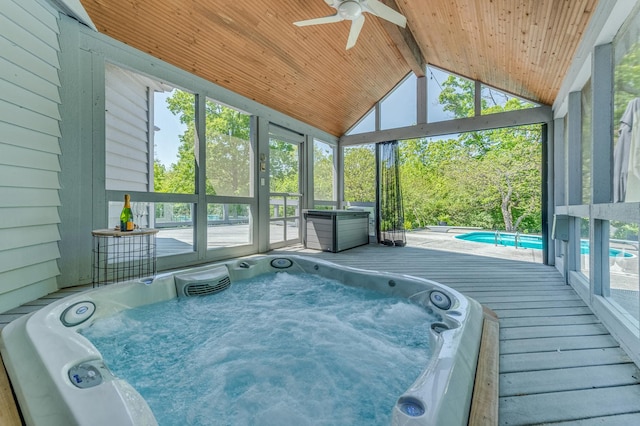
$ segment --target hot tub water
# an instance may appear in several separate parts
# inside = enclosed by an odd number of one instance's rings
[[[125,311],[115,316],[101,319],[81,332],[98,348],[110,370],[133,385],[147,401],[160,425],[256,424],[291,425],[335,424],[338,418],[342,424],[359,425],[390,424],[392,409],[399,395],[409,387],[427,363],[431,355],[427,329],[441,318],[404,298],[393,298],[368,289],[349,287],[317,275],[284,273],[264,275],[234,283],[229,289],[211,296],[170,300]]]

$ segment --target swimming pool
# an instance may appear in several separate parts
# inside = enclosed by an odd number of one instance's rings
[[[129,382],[113,373],[101,353],[80,331],[88,329],[100,319],[111,318],[123,311],[160,302],[204,295],[211,297],[241,281],[266,274],[312,274],[338,281],[349,286],[366,288],[388,296],[405,298],[435,317],[436,321],[422,325],[432,352],[429,360],[420,367],[411,385],[399,394],[389,409],[392,425],[416,425],[467,424],[482,325],[482,308],[478,303],[449,288],[432,281],[401,275],[353,269],[310,258],[297,256],[277,257],[266,256],[233,261],[158,276],[150,285],[141,280],[106,286],[64,299],[13,322],[4,328],[0,337],[0,349],[23,414],[27,424],[52,426],[73,424],[110,425],[156,425],[158,420],[147,402]],[[367,380],[355,374],[350,380],[362,380],[366,390]],[[334,423],[345,422],[340,417]]]
[[[514,247],[516,234],[503,232],[496,233],[496,232],[479,231],[458,235],[455,238],[468,241],[480,243],[497,245]],[[538,235],[518,234],[518,247],[542,250],[542,237]],[[628,257],[633,257],[633,254],[622,251],[618,249],[610,248],[609,253],[610,257],[615,257],[619,256]],[[581,254],[589,254],[589,242],[585,240],[581,240]]]

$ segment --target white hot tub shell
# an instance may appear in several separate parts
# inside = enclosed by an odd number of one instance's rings
[[[354,286],[369,288],[393,296],[406,297],[443,319],[428,328],[434,354],[412,386],[399,396],[392,415],[394,425],[463,425],[467,423],[472,394],[483,320],[482,308],[478,303],[447,287],[432,281],[408,276],[348,268],[308,257],[296,256],[261,256],[235,260],[161,275],[152,280],[138,280],[101,287],[68,297],[14,321],[4,328],[0,337],[0,350],[26,423],[35,426],[102,425],[156,425],[157,421],[147,403],[129,383],[111,373],[94,345],[78,332],[98,319],[111,316],[123,310],[174,298],[205,294],[209,291],[219,291],[236,281],[263,274],[281,271],[318,274]]]

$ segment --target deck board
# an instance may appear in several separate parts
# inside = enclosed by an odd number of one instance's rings
[[[519,425],[545,423],[614,415],[632,412],[635,413],[640,399],[640,385],[634,385],[560,392],[555,392],[500,398],[500,417],[499,424],[504,425]]]
[[[501,327],[504,328],[549,325],[547,326],[580,324],[593,324],[600,323],[599,319],[594,315],[582,314],[575,314],[577,315],[554,316],[538,316],[516,317],[506,317],[501,318]]]
[[[627,426],[640,424],[640,411],[635,413],[602,417],[594,417],[587,419],[575,420],[571,420],[567,422],[560,422],[554,423],[554,426]]]
[[[524,308],[518,309],[504,308],[497,311],[496,312],[501,319],[510,318],[543,317],[556,317],[572,315],[572,316],[585,315],[591,315],[593,314],[590,308],[585,305],[576,307],[538,308]]]
[[[548,352],[585,349],[614,348],[619,346],[616,340],[608,334],[605,335],[557,337],[526,339],[513,339],[500,342],[500,353],[504,355],[539,352]]]
[[[615,348],[605,348],[572,350],[549,352],[535,352],[529,353],[507,354],[501,355],[500,360],[500,372],[511,372],[543,370],[565,368],[572,368],[582,366],[627,363],[632,361],[621,348]]]
[[[21,426],[22,422],[17,408],[15,402],[11,387],[2,358],[0,355],[0,425],[5,426]]]
[[[575,324],[571,325],[550,325],[540,326],[518,327],[507,328],[500,330],[501,340],[516,339],[527,339],[551,337],[572,336],[588,336],[609,334],[605,327],[600,324]]]
[[[634,363],[601,366],[601,365],[567,369],[526,372],[506,373],[500,375],[500,397],[567,391],[581,389],[604,388],[637,384],[637,378],[640,372]]]
[[[532,295],[516,295],[512,294],[499,296],[485,295],[478,293],[474,295],[468,295],[481,303],[486,304],[514,303],[520,302],[527,303],[533,303],[540,302],[544,303],[549,302],[566,301],[570,302],[584,303],[583,302],[578,295],[565,293],[561,294],[550,294],[544,295],[540,294]]]
[[[565,307],[579,307],[586,306],[584,302],[580,299],[574,300],[559,300],[537,301],[538,300],[522,302],[506,302],[500,301],[496,302],[490,301],[483,302],[500,316],[498,311],[504,309],[514,309],[512,308],[521,309],[546,308],[551,308],[556,307],[560,308]]]
[[[468,424],[470,426],[492,426],[497,425],[498,421],[499,377],[499,349],[495,346],[498,346],[499,332],[499,321],[493,312],[485,310],[481,343],[480,344],[478,360]]]
[[[518,296],[536,297],[575,296],[573,289],[564,287],[562,288],[548,286],[546,290],[538,288],[530,290],[523,290],[521,286],[519,287],[511,286],[503,288],[497,287],[488,287],[480,289],[476,287],[471,286],[467,289],[465,289],[465,293],[475,298],[482,297],[505,297],[505,291],[512,291],[517,292]]]

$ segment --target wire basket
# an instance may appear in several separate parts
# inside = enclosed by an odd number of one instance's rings
[[[156,273],[156,235],[159,230],[151,229],[139,229],[129,232],[124,232],[113,230],[97,230],[92,232],[93,238],[93,261],[92,282],[94,287],[139,278],[146,278],[153,279]]]

